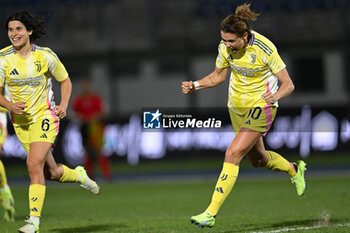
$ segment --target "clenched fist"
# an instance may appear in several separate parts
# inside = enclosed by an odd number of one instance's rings
[[[188,94],[192,93],[195,89],[192,81],[183,81],[182,84],[182,91],[184,94]]]

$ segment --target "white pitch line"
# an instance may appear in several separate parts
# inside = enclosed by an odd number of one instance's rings
[[[302,227],[288,228],[284,228],[270,231],[266,231],[252,232],[250,233],[273,233],[286,232],[290,231],[303,230],[316,229],[326,227],[339,227],[350,226],[350,223],[347,223],[343,224],[337,224],[325,225],[323,226],[319,225],[307,227]]]

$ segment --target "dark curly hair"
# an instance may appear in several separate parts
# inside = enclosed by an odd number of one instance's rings
[[[46,34],[46,30],[45,28],[44,21],[46,17],[44,16],[39,16],[32,14],[25,10],[21,10],[11,13],[10,15],[7,19],[5,25],[6,30],[8,30],[8,25],[10,21],[19,21],[23,23],[28,31],[33,30],[32,35],[30,35],[30,42],[32,42],[37,39]]]

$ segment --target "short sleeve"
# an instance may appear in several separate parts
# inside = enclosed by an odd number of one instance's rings
[[[285,63],[283,61],[278,53],[276,48],[275,47],[273,51],[270,55],[266,55],[265,58],[267,61],[267,63],[273,74],[275,74],[277,73],[286,67]]]
[[[68,73],[65,68],[63,64],[61,62],[58,57],[51,49],[47,48],[45,54],[49,64],[48,63],[49,70],[51,74],[56,80],[60,82],[64,81],[68,77]]]
[[[229,63],[226,58],[225,54],[226,52],[226,48],[223,42],[221,42],[218,47],[218,54],[216,60],[216,67],[222,69],[229,67]]]

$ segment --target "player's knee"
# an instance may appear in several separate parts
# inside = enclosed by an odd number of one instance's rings
[[[58,173],[46,172],[43,174],[45,175],[45,179],[50,180],[59,180],[59,178],[57,174]]]
[[[226,151],[225,156],[225,162],[233,163],[234,164],[239,165],[240,163],[240,162],[244,156],[244,153],[241,151],[237,149],[228,148]]]
[[[26,163],[28,171],[30,172],[28,173],[34,172],[40,169],[40,168],[39,164],[35,161],[33,160],[27,159]]]
[[[36,161],[28,160],[27,161],[27,165],[28,173],[32,181],[39,181],[37,180],[42,178],[40,177],[43,177],[43,170],[41,164],[37,163]]]
[[[56,181],[60,179],[61,177],[58,167],[57,168],[45,169],[44,168],[44,173],[45,179],[52,180]]]
[[[263,160],[256,160],[254,161],[250,161],[253,167],[258,168],[265,167],[267,162]]]

